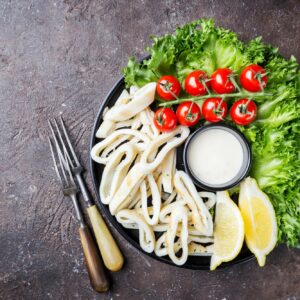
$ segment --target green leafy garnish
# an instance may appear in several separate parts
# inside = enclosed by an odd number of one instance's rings
[[[238,76],[244,67],[250,64],[259,64],[267,71],[268,83],[263,95],[258,96],[252,95],[258,107],[258,115],[256,121],[247,126],[238,127],[246,136],[251,145],[253,156],[253,164],[250,175],[256,179],[263,191],[268,194],[274,206],[279,229],[278,240],[292,246],[299,246],[300,226],[300,99],[300,74],[298,64],[294,56],[287,60],[278,54],[278,49],[263,43],[260,37],[254,39],[247,43],[240,42],[235,32],[215,26],[212,19],[201,19],[177,29],[174,35],[168,34],[161,37],[152,37],[153,45],[147,49],[151,57],[140,64],[132,57],[129,61],[127,67],[123,69],[126,84],[128,87],[132,85],[141,86],[152,81],[156,81],[163,75],[174,75],[182,82],[191,71],[199,69],[210,75],[218,68],[226,67],[232,69]]]

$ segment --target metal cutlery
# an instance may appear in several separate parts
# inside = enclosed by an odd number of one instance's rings
[[[75,177],[80,189],[84,199],[88,206],[87,210],[88,214],[96,239],[97,243],[103,259],[104,264],[109,270],[113,271],[117,271],[121,269],[124,263],[124,259],[122,254],[113,237],[110,232],[101,215],[97,207],[93,201],[90,195],[83,179],[82,174],[84,170],[80,163],[78,158],[72,145],[63,120],[60,115],[60,123],[62,130],[60,130],[56,120],[54,120],[55,130],[49,121],[50,128],[53,136],[57,144],[60,144],[68,162],[72,173]],[[57,137],[56,139],[55,131],[57,132]]]
[[[109,281],[107,275],[106,275],[104,266],[99,254],[97,247],[85,222],[81,212],[77,198],[77,194],[79,190],[74,180],[71,170],[70,165],[68,161],[66,151],[62,152],[58,144],[55,135],[52,140],[48,137],[50,147],[56,173],[62,186],[64,196],[70,197],[74,205],[77,219],[80,225],[79,232],[85,259],[90,280],[92,287],[98,292],[103,292],[109,290]]]

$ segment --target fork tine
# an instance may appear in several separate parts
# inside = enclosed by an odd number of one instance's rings
[[[71,169],[71,167],[68,159],[67,156],[68,153],[64,150],[64,154],[65,156],[64,158],[66,162],[66,171],[68,172],[69,176],[70,179],[72,184],[76,185],[74,179]]]
[[[61,169],[61,172],[64,179],[66,183],[66,185],[70,185],[71,184],[76,185],[72,174],[70,164],[67,156],[68,154],[64,148],[64,153],[62,153],[62,151],[59,145],[55,135],[54,136],[54,144],[58,158],[59,164],[58,164],[56,159],[55,158],[55,156],[53,146],[51,141],[49,137],[49,139],[51,147],[52,156],[55,160],[55,166],[57,173],[63,185],[63,181],[61,176],[60,175],[59,169]]]
[[[71,165],[72,168],[74,168],[74,165],[70,156],[68,152],[62,136],[61,133],[61,132],[58,126],[56,119],[54,119],[54,123],[56,128],[57,134],[58,132],[58,137],[63,148],[65,155],[66,153],[67,159]]]
[[[54,166],[55,171],[62,185],[64,185],[63,181],[58,169],[58,165],[56,160],[53,147],[50,137],[48,135],[48,141],[50,146],[51,154],[53,160]]]
[[[52,132],[54,140],[54,143],[56,151],[61,168],[62,172],[64,178],[68,185],[69,182],[66,175],[65,170],[67,168],[67,164],[68,160],[63,157],[63,154],[59,144],[56,136],[53,129],[53,131]],[[50,122],[49,120],[49,124],[51,124]]]
[[[65,126],[64,123],[62,116],[63,115],[60,115],[60,119],[63,131],[67,142],[73,157],[75,162],[76,162],[77,166],[81,165],[80,164],[74,149],[70,140]]]
[[[53,126],[50,120],[48,118],[48,123],[52,134],[52,138],[55,143],[55,149],[56,147],[56,151],[59,147],[56,146],[57,144],[58,146],[58,141],[55,133],[54,130]]]
[[[67,184],[68,185],[69,185],[69,181],[65,171],[67,164],[67,163],[63,157],[62,158],[62,154],[58,145],[59,144],[55,144],[58,155],[59,160],[61,168],[62,173],[65,180]]]

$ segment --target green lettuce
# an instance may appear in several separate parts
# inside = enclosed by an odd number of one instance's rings
[[[156,81],[163,75],[174,75],[183,83],[186,76],[193,70],[200,69],[210,75],[218,68],[227,67],[231,69],[238,75],[242,68],[252,63],[258,64],[264,67],[268,73],[268,83],[265,91],[273,96],[253,97],[258,107],[258,115],[256,121],[246,127],[238,126],[250,143],[253,156],[253,162],[250,175],[256,179],[261,187],[269,196],[274,206],[279,230],[277,240],[291,246],[299,246],[300,226],[300,99],[300,75],[298,63],[293,55],[290,59],[285,59],[278,53],[278,49],[263,43],[260,37],[254,39],[246,43],[240,41],[236,33],[220,27],[216,27],[212,19],[201,19],[176,29],[175,34],[169,34],[159,37],[152,37],[153,42],[152,46],[147,48],[150,55],[149,59],[139,63],[132,57],[129,61],[127,67],[123,69],[125,82],[128,87],[132,85],[141,86],[151,81]],[[233,101],[228,99],[229,104]]]
[[[152,47],[145,49],[150,53],[151,57],[140,64],[132,58],[130,59],[127,67],[123,69],[126,84],[128,87],[132,85],[141,86],[152,80],[156,80],[163,75],[167,74],[176,76],[182,81],[192,70],[201,69],[211,75],[216,68],[229,67],[237,72],[248,63],[248,54],[244,53],[244,44],[240,41],[234,32],[214,26],[213,20],[201,19],[177,29],[175,35],[167,34],[161,37],[152,37],[153,43]]]

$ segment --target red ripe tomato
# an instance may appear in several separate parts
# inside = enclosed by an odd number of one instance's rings
[[[231,118],[236,124],[241,125],[247,125],[254,121],[256,117],[257,113],[257,107],[254,101],[244,98],[236,101],[232,106],[230,112]]]
[[[244,89],[251,92],[257,92],[261,91],[266,87],[268,80],[265,70],[260,66],[255,64],[251,64],[243,69],[240,76],[240,82]]]
[[[219,94],[226,94],[231,93],[235,91],[235,87],[231,80],[230,81],[230,77],[233,73],[230,69],[226,68],[220,68],[222,69],[218,69],[212,74],[211,81],[211,87],[213,91]]]
[[[197,70],[192,72],[186,77],[185,82],[185,89],[187,93],[193,96],[200,96],[205,95],[207,91],[205,87],[205,84],[203,84],[203,80],[207,79],[207,76],[205,72],[201,70]],[[206,84],[207,88],[209,86],[209,82],[207,82]]]
[[[207,121],[215,123],[216,122],[222,121],[226,117],[227,111],[227,103],[222,100],[222,98],[209,98],[204,101],[204,102],[202,106],[202,112],[203,116]]]
[[[177,120],[176,115],[172,109],[170,108],[161,108],[157,110],[154,117],[154,124],[159,131],[164,132],[172,131],[176,126],[177,124]]]
[[[179,96],[181,89],[180,83],[177,79],[176,77],[169,75],[165,75],[167,76],[163,76],[158,80],[156,90],[158,95],[163,99],[169,101],[167,100],[172,100]]]
[[[201,116],[201,112],[199,106],[195,103],[191,101],[185,101],[179,105],[176,111],[176,114],[178,122],[182,125],[187,126],[192,126],[196,124],[199,120]]]

